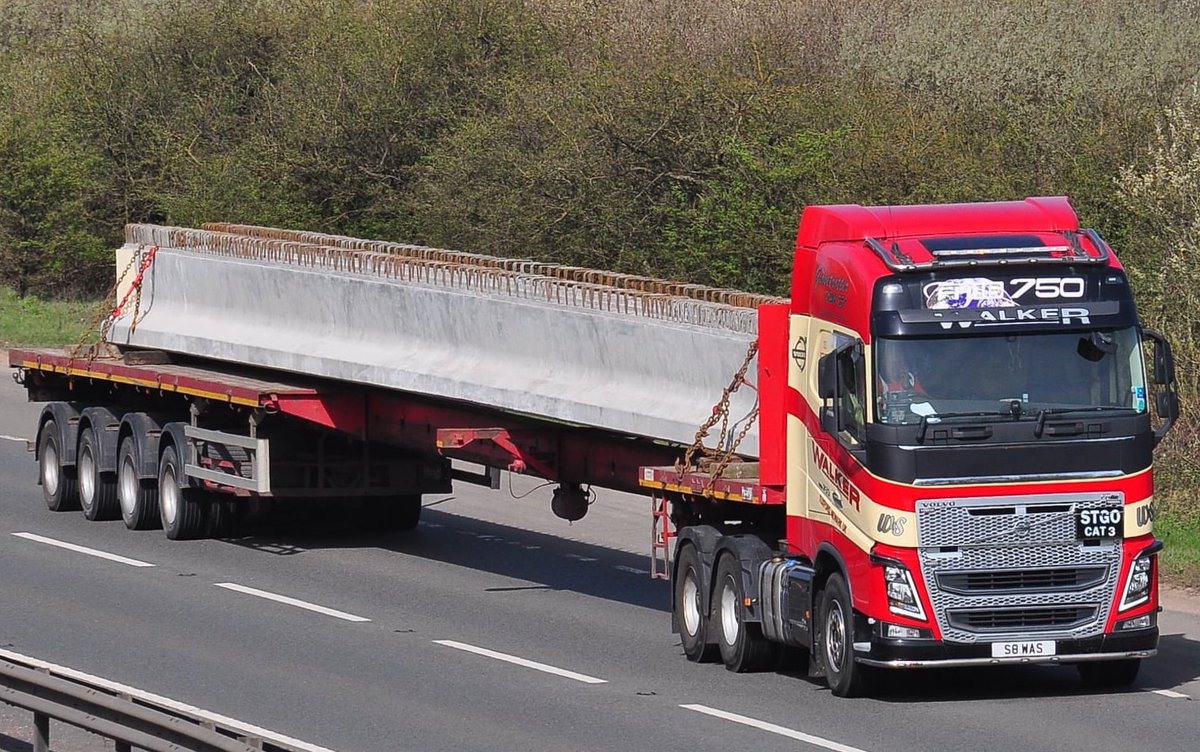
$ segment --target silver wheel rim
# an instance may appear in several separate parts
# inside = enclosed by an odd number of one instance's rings
[[[48,495],[53,496],[57,493],[60,482],[60,471],[58,454],[56,447],[52,442],[48,442],[43,449],[42,458],[42,479],[43,485]]]
[[[175,481],[173,468],[168,466],[164,469],[160,483],[160,505],[164,526],[174,526],[178,510],[180,491]]]
[[[133,517],[136,503],[137,487],[137,479],[132,455],[125,455],[122,459],[118,481],[118,496],[123,515],[128,519]]]
[[[846,652],[846,637],[844,616],[840,602],[835,600],[831,604],[826,622],[826,652],[829,665],[834,671],[841,672]]]
[[[727,579],[722,588],[721,599],[721,623],[723,636],[727,645],[733,646],[737,644],[740,626],[738,615],[737,595],[731,583]]]
[[[83,444],[80,448],[80,452],[78,460],[79,468],[79,490],[81,503],[87,507],[91,507],[95,498],[96,488],[96,465],[90,444]]]
[[[689,635],[696,635],[699,630],[700,621],[699,590],[695,579],[694,570],[689,570],[684,579],[682,598],[682,613],[684,626]]]

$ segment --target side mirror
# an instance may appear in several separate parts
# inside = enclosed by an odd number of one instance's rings
[[[1153,329],[1142,327],[1142,332],[1146,337],[1154,342],[1153,365],[1153,383],[1161,388],[1155,396],[1156,415],[1164,421],[1154,432],[1153,441],[1155,446],[1164,438],[1180,414],[1180,407],[1175,385],[1175,374],[1172,349],[1165,336]]]
[[[822,400],[831,400],[837,397],[837,358],[840,348],[832,351],[821,357],[818,363],[818,397]]]

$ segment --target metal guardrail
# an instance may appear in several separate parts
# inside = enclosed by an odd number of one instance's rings
[[[34,722],[33,752],[50,752],[50,720],[56,720],[113,740],[116,752],[130,752],[134,749],[161,752],[333,752],[307,743],[291,744],[276,735],[143,692],[73,672],[4,651],[0,658],[0,701],[33,712]]]

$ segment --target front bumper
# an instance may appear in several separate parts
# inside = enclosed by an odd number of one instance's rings
[[[855,645],[855,661],[865,665],[892,668],[951,667],[995,665],[1046,664],[1145,658],[1156,654],[1159,636],[1159,628],[1154,627],[1121,634],[1108,634],[1086,639],[1056,640],[1056,654],[1051,656],[996,658],[991,656],[991,643],[984,642],[972,644],[950,643],[937,640],[887,640],[876,635],[872,637],[868,650],[859,650],[868,646],[862,643]]]

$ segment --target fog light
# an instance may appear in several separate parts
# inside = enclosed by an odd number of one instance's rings
[[[1119,631],[1130,630],[1145,629],[1152,626],[1152,618],[1150,614],[1141,616],[1126,620],[1120,623],[1118,627]]]
[[[921,637],[920,630],[916,628],[893,624],[886,624],[885,636],[890,639],[917,639]]]

